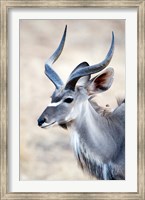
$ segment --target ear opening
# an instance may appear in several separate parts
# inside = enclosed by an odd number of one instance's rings
[[[103,92],[107,90],[111,87],[113,80],[114,73],[114,69],[113,68],[109,68],[103,71],[103,72],[92,79],[90,81],[87,88],[89,95],[91,95],[95,93],[99,93]]]

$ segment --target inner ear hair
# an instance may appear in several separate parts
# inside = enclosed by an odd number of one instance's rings
[[[107,68],[107,69],[103,71],[103,72],[91,79],[89,83],[87,88],[89,95],[91,95],[95,93],[98,93],[103,92],[107,90],[111,87],[113,81],[114,69],[112,68]]]

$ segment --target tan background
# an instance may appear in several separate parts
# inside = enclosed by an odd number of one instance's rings
[[[73,68],[83,61],[87,61],[89,64],[93,64],[102,61],[106,55],[110,46],[111,40],[111,32],[114,31],[115,37],[115,53],[109,66],[113,67],[115,71],[114,81],[110,90],[100,95],[98,95],[96,99],[100,105],[104,106],[109,103],[112,107],[116,107],[116,97],[125,95],[125,20],[21,20],[20,23],[20,180],[89,180],[93,178],[81,171],[77,164],[71,148],[69,133],[61,128],[57,127],[46,129],[42,129],[37,126],[37,119],[50,101],[50,96],[54,90],[54,86],[44,74],[44,64],[47,59],[54,51],[57,47],[59,43],[66,24],[68,25],[67,37],[64,49],[62,54],[58,60],[54,65],[54,69],[64,81],[66,80]]]

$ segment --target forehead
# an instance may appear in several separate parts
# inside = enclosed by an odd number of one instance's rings
[[[70,90],[65,90],[62,88],[58,89],[57,88],[53,94],[52,93],[51,99],[52,97],[52,102],[58,102],[66,96],[73,96],[74,94],[74,92]]]

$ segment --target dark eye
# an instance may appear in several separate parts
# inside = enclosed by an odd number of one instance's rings
[[[64,100],[64,102],[69,103],[71,103],[73,100],[73,98],[69,98],[71,97],[67,98]]]

